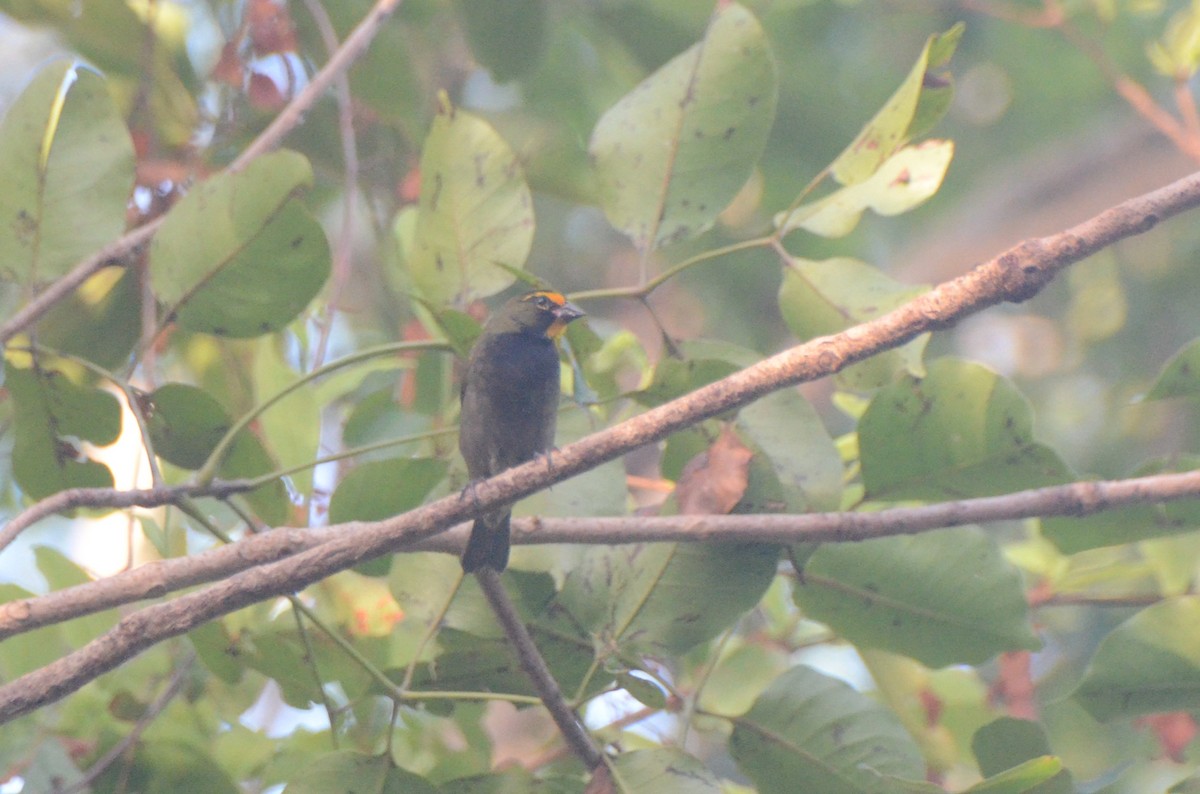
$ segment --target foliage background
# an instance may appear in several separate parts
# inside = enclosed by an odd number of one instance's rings
[[[560,444],[697,385],[704,378],[672,372],[672,356],[711,362],[710,377],[796,342],[777,251],[761,245],[696,263],[640,301],[614,295],[643,277],[761,234],[893,94],[930,36],[967,22],[951,62],[955,100],[932,134],[954,141],[954,161],[937,195],[897,218],[871,215],[838,239],[795,232],[786,248],[806,260],[856,256],[907,286],[941,282],[1025,238],[1049,233],[1195,169],[1197,132],[1189,105],[1197,11],[1184,2],[1054,4],[745,2],[761,23],[778,75],[777,111],[750,184],[711,231],[643,255],[605,219],[586,148],[600,117],[644,78],[704,37],[711,6],[646,0],[558,3],[406,0],[349,75],[357,166],[348,168],[334,95],[320,101],[278,153],[241,183],[261,192],[248,206],[307,234],[315,249],[285,281],[299,296],[247,340],[202,333],[212,314],[252,289],[244,283],[167,331],[140,274],[150,272],[159,304],[172,304],[159,263],[205,256],[196,240],[219,239],[213,218],[169,221],[144,259],[107,271],[39,324],[36,344],[74,355],[153,394],[157,419],[202,439],[151,428],[167,481],[182,482],[209,457],[212,425],[221,429],[321,363],[397,341],[464,347],[483,308],[511,280],[487,266],[473,270],[463,293],[410,298],[423,277],[416,206],[431,172],[428,136],[454,105],[480,119],[516,154],[532,193],[533,236],[506,229],[497,260],[586,299],[591,332],[571,336],[580,365],[567,385],[602,406],[563,412]],[[673,784],[780,790],[809,773],[761,755],[752,729],[772,702],[823,725],[844,718],[888,740],[878,772],[961,791],[991,777],[997,791],[1068,790],[1054,764],[999,777],[1047,754],[1089,791],[1137,792],[1195,785],[1192,717],[1200,689],[1200,653],[1184,646],[1198,553],[1187,508],[1174,515],[1120,514],[1095,528],[1114,543],[1094,550],[1067,529],[1030,521],[976,530],[947,530],[865,552],[824,547],[804,567],[811,578],[856,587],[872,561],[885,579],[911,553],[923,580],[949,579],[923,596],[968,615],[977,597],[985,638],[942,626],[890,635],[825,592],[805,594],[786,555],[772,580],[777,550],[699,553],[680,587],[713,608],[695,637],[654,626],[661,645],[599,652],[538,638],[569,694],[615,693],[586,709],[588,723],[621,746],[625,788],[660,764]],[[94,790],[169,790],[175,780],[204,781],[203,790],[325,790],[350,779],[364,788],[506,790],[580,790],[583,778],[534,709],[432,700],[404,707],[393,735],[391,705],[347,651],[310,627],[301,633],[286,603],[257,605],[141,656],[62,702],[5,726],[0,742],[5,791],[40,791],[92,769]],[[1027,304],[992,308],[928,340],[929,379],[961,377],[981,404],[1023,421],[1063,467],[1047,474],[998,464],[966,475],[965,495],[1187,466],[1197,438],[1191,403],[1141,399],[1173,353],[1200,333],[1193,262],[1200,225],[1187,216],[1080,263]],[[112,573],[131,562],[195,552],[214,543],[204,525],[238,537],[250,525],[303,525],[383,518],[460,487],[452,359],[436,350],[385,359],[306,385],[255,420],[218,473],[223,478],[297,469],[236,502],[43,520],[0,554],[4,601]],[[59,273],[106,241],[202,190],[219,191],[218,177],[327,57],[310,4],[2,2],[7,107],[58,53],[86,58],[131,136],[138,188],[126,217],[87,238],[89,206],[56,227],[83,247],[63,257]],[[406,555],[309,589],[302,600],[367,659],[417,688],[529,693],[517,670],[481,671],[477,662],[504,653],[484,604],[466,584],[432,647],[417,648],[457,573],[446,555]],[[759,453],[747,496],[801,510],[860,506],[858,498],[929,499],[959,495],[934,470],[908,491],[885,480],[913,460],[869,439],[903,437],[900,416],[862,415],[879,384],[830,379],[740,413],[735,427]],[[718,435],[715,425],[522,502],[526,514],[618,516],[661,499],[661,490],[626,486],[625,473],[662,485]],[[620,560],[629,550],[525,550],[507,581],[532,620],[551,602],[584,624],[613,603],[573,594],[567,573],[588,559]],[[27,338],[6,349],[3,503],[6,516],[63,485],[21,474],[21,429],[50,421],[29,412]],[[47,662],[113,625],[105,613],[0,643],[3,681]],[[1120,94],[1133,80],[1179,119],[1183,139],[1170,140]],[[150,484],[133,430],[106,460],[119,487]],[[1179,687],[1171,700],[1122,709],[1103,698],[1121,685],[1145,695],[1147,667]],[[4,265],[0,315],[9,316],[57,272],[13,273]],[[312,469],[313,458],[412,434],[423,437]],[[348,1],[323,8],[342,37],[370,6]],[[1113,665],[1075,692],[1102,640],[1116,637]],[[995,574],[996,596],[956,574],[978,568]],[[798,492],[770,492],[771,469],[794,473]],[[896,790],[854,773],[846,791]],[[96,372],[58,362],[74,383],[93,384]],[[452,169],[463,144],[454,138],[437,165]],[[768,447],[787,427],[805,442]],[[873,448],[885,477],[870,484]],[[823,748],[834,769],[858,768]],[[727,579],[733,596],[706,592]],[[655,381],[639,399],[617,397]],[[1165,662],[1145,647],[1171,646]]]

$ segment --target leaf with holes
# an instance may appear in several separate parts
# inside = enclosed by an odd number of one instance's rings
[[[151,245],[149,260],[155,294],[167,306],[168,315],[186,330],[232,337],[252,337],[278,330],[295,318],[317,294],[330,273],[330,252],[323,230],[295,195],[312,184],[312,172],[307,160],[296,152],[280,151],[256,159],[243,172],[220,174],[198,185],[171,210]]]
[[[961,22],[942,34],[931,36],[905,80],[875,117],[863,128],[855,139],[834,161],[829,168],[835,179],[843,185],[853,185],[865,181],[907,141],[926,133],[948,108],[954,90],[948,77],[931,75],[930,71],[946,65],[956,49],[965,27]]]
[[[594,129],[589,147],[600,188],[601,204],[610,222],[644,251],[693,237],[708,229],[745,183],[763,151],[774,119],[778,88],[775,61],[762,27],[749,10],[735,3],[724,3],[714,12],[703,40],[658,69],[605,113]]]
[[[109,93],[104,77],[76,61],[58,60],[43,68],[12,105],[0,125],[0,170],[4,175],[4,189],[0,193],[0,276],[26,281],[45,281],[61,276],[80,260],[115,239],[125,227],[126,206],[134,180],[134,149],[128,130]]]
[[[436,305],[460,303],[495,294],[511,285],[516,280],[509,268],[523,268],[532,244],[534,225],[532,198],[517,157],[505,141],[482,119],[455,108],[443,94],[421,157],[421,191],[408,269],[421,295]]]
[[[900,150],[865,180],[842,188],[827,196],[788,212],[778,213],[774,219],[775,226],[787,234],[799,228],[827,238],[843,237],[854,230],[865,211],[869,209],[879,215],[892,216],[906,212],[918,206],[936,193],[940,186],[953,156],[954,146],[951,140],[930,140]]]

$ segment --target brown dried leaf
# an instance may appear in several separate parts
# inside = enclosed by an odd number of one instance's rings
[[[731,511],[745,493],[748,482],[749,463],[753,454],[727,426],[707,451],[696,456],[684,467],[675,490],[679,513],[684,515],[725,514]]]

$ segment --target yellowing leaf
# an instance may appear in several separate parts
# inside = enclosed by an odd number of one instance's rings
[[[778,213],[774,220],[776,226],[784,229],[785,233],[801,228],[824,237],[841,237],[851,232],[867,209],[886,216],[896,215],[912,209],[931,197],[939,188],[953,156],[953,141],[931,140],[899,151],[885,163],[867,180],[841,189],[822,199],[800,207],[790,213]]]

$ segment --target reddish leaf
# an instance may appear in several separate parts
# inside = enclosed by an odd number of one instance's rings
[[[741,442],[730,428],[726,427],[708,450],[696,456],[685,465],[675,491],[679,512],[685,515],[722,514],[729,513],[742,497],[748,484],[748,473],[752,452]]]
[[[1185,750],[1197,734],[1197,723],[1190,714],[1181,711],[1147,716],[1136,719],[1135,724],[1149,729],[1156,734],[1164,756],[1177,763],[1183,763],[1185,759]]]

